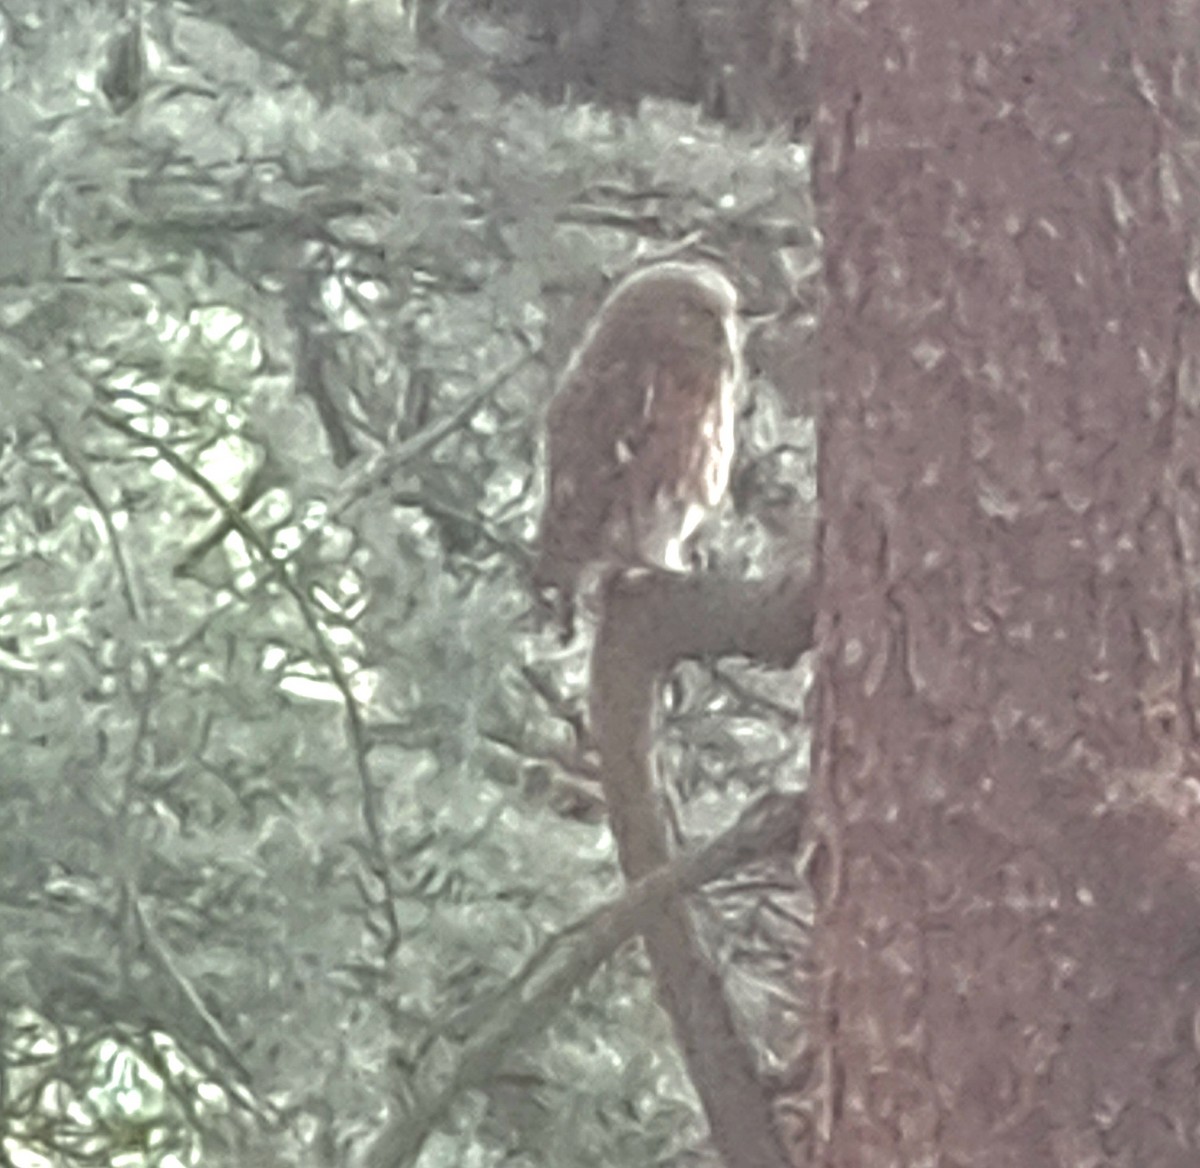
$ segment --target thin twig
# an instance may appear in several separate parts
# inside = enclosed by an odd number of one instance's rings
[[[361,709],[352,691],[350,681],[307,596],[295,581],[288,566],[274,557],[269,546],[257,530],[232,502],[226,499],[212,482],[177,453],[169,444],[139,430],[123,417],[106,410],[97,410],[96,414],[103,423],[141,445],[149,446],[181,477],[196,487],[212,502],[264,564],[275,567],[284,590],[292,597],[313,640],[318,658],[326,668],[343,701],[361,794],[362,815],[368,838],[373,872],[383,890],[379,905],[386,922],[385,957],[390,960],[400,945],[401,935],[392,876],[388,863],[375,784],[368,759],[367,734]]]

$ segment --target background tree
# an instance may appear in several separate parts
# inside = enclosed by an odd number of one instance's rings
[[[740,129],[756,126],[799,138],[810,113],[809,25],[807,0],[543,0],[444,0],[423,6],[418,24],[427,32],[424,39],[454,58],[472,62],[507,90],[535,93],[548,100],[579,99],[629,111],[649,95],[700,105],[709,116]]]
[[[824,979],[817,1010],[825,1082],[813,1121],[816,1164],[1193,1165],[1198,1153],[1196,774],[1197,292],[1194,274],[1197,13],[1193,5],[1090,3],[907,3],[900,27],[894,10],[830,0],[824,6],[817,179],[826,249],[825,384],[820,483],[824,519],[819,728],[816,964]]]
[[[803,896],[776,872],[733,879],[729,849],[645,883],[623,902],[584,716],[584,641],[565,650],[533,621],[526,580],[540,495],[537,434],[561,360],[612,281],[643,262],[689,256],[727,261],[758,317],[731,509],[705,549],[713,563],[752,576],[795,553],[812,491],[813,433],[794,359],[812,332],[816,257],[806,197],[807,153],[778,135],[730,132],[679,102],[643,103],[636,115],[504,95],[487,69],[446,54],[408,8],[389,3],[132,3],[120,9],[7,0],[0,12],[0,160],[7,185],[0,222],[0,936],[0,1118],[6,1155],[130,1163],[339,1164],[353,1161],[398,1116],[415,1152],[457,1162],[712,1163],[702,1117],[634,946],[611,955],[667,893],[726,873],[720,895],[703,902],[700,923],[765,1074],[789,1065],[799,1038],[787,948],[805,929]],[[802,784],[800,671],[779,676],[727,661],[674,674],[661,742],[678,836],[714,840],[760,791]]]

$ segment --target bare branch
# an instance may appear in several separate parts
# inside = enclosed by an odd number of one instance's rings
[[[708,576],[639,571],[613,574],[604,583],[604,603],[592,659],[591,711],[613,831],[627,879],[639,880],[671,863],[671,837],[654,770],[654,745],[661,679],[676,662],[686,658],[743,655],[768,665],[789,666],[814,640],[815,587],[806,575],[754,582]],[[714,1142],[729,1168],[787,1168],[792,1163],[775,1127],[770,1095],[759,1079],[752,1051],[738,1029],[725,989],[697,935],[685,903],[668,897],[642,931],[664,1006],[670,1015],[691,1076],[706,1112]]]

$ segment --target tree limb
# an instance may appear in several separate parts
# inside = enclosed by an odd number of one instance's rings
[[[789,666],[814,640],[815,589],[811,579],[784,577],[762,582],[641,571],[611,575],[604,585],[604,602],[592,658],[591,712],[611,821],[623,869],[630,882],[642,879],[670,864],[671,839],[655,776],[653,756],[661,678],[683,658],[740,655],[771,665]],[[789,1168],[791,1161],[777,1133],[770,1096],[759,1079],[752,1050],[739,1031],[721,980],[698,937],[685,902],[672,896],[645,923],[643,935],[664,1006],[670,1015],[694,1085],[702,1101],[714,1142],[729,1168]]]

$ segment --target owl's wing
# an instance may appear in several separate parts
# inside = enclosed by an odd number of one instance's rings
[[[636,464],[645,454],[648,400],[653,394],[653,373],[634,360],[623,357],[604,360],[600,354],[585,355],[551,403],[547,418],[548,497],[542,523],[540,579],[573,583],[581,565],[607,556],[613,549],[608,545],[614,512],[630,494]]]
[[[673,499],[684,499],[698,494],[702,502],[712,503],[702,482],[703,467],[710,455],[715,429],[714,421],[720,408],[721,381],[717,372],[698,368],[693,362],[662,362],[648,371],[647,388],[637,438],[630,444],[637,457],[631,461],[630,469],[636,478],[646,477],[645,489]]]
[[[565,470],[581,490],[599,491],[604,498],[628,473],[628,468],[643,452],[650,437],[657,373],[653,366],[622,360],[594,369],[580,369],[581,378],[570,385],[553,401],[548,419],[551,475]]]

